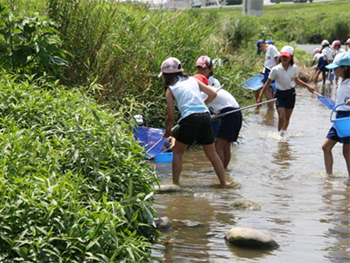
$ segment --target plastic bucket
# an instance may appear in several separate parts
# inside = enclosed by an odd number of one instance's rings
[[[171,152],[167,152],[163,153],[159,153],[158,155],[156,155],[154,159],[156,163],[171,163],[173,159],[173,153]]]
[[[350,135],[350,117],[340,118],[332,120],[332,117],[333,113],[336,109],[338,107],[342,105],[345,105],[345,103],[341,103],[341,104],[336,105],[332,111],[330,118],[331,118],[331,122],[333,122],[333,125],[337,132],[337,134],[340,138],[349,137]]]

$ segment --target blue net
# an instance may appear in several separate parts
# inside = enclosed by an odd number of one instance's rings
[[[255,91],[259,89],[263,86],[263,81],[262,83],[263,77],[264,76],[259,74],[249,79],[240,85],[244,88],[249,89]]]
[[[164,133],[164,129],[155,128],[141,127],[137,127],[133,129],[134,137],[140,144],[140,145],[145,147],[146,154],[145,155],[146,158],[149,159],[153,158],[160,153],[167,139],[165,138],[161,140]],[[148,149],[153,148],[150,150]]]
[[[333,109],[335,106],[335,102],[331,99],[330,98],[325,96],[317,95],[317,97],[318,101],[322,103],[323,105],[329,109]]]

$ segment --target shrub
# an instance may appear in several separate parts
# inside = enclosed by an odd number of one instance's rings
[[[64,60],[65,54],[61,49],[62,42],[59,36],[59,32],[55,29],[55,25],[49,19],[39,16],[29,17],[13,14],[0,5],[0,34],[2,38],[0,42],[0,60],[2,65],[6,70],[17,71],[22,74],[42,76],[45,72],[58,76],[61,66],[67,66],[67,62]]]
[[[75,90],[67,92],[60,86],[40,78],[35,84],[30,81],[19,83],[5,74],[1,74],[0,91],[0,100],[7,103],[0,104],[0,237],[0,262],[26,261],[30,262],[115,262],[124,260],[126,262],[145,262],[149,257],[150,242],[156,237],[156,231],[152,226],[155,213],[152,207],[153,184],[156,180],[155,173],[151,171],[144,160],[142,148],[135,143],[129,125],[107,111],[103,110],[92,101]]]

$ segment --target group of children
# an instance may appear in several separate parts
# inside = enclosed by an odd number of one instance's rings
[[[258,96],[258,102],[261,102],[263,94],[267,95],[273,92],[269,85],[275,80],[277,89],[275,94],[276,100],[276,106],[278,114],[278,127],[281,137],[285,136],[294,107],[295,103],[296,93],[295,88],[296,84],[307,87],[310,92],[314,93],[315,89],[298,78],[297,68],[293,61],[294,53],[294,49],[290,46],[284,46],[279,54],[275,47],[266,43],[262,40],[259,40],[256,45],[259,52],[265,52],[264,75],[264,85]],[[332,51],[327,40],[322,41],[322,49],[319,51],[326,60],[324,67],[327,70],[334,70],[337,79],[340,79],[337,94],[336,105],[345,104],[336,108],[336,118],[350,117],[350,39],[346,40],[347,52],[341,48],[341,43],[337,40],[332,43]],[[343,154],[347,167],[349,178],[350,176],[350,136],[341,138],[338,135],[336,130],[333,126],[328,133],[322,147],[324,154],[324,158],[327,174],[332,174],[333,161],[332,150],[336,143],[343,143]],[[275,66],[271,65],[276,62]],[[350,131],[350,124],[348,128]]]
[[[163,76],[167,109],[166,128],[164,137],[170,137],[175,118],[174,107],[176,102],[177,107],[181,113],[181,117],[178,122],[179,128],[173,150],[174,155],[172,167],[173,183],[178,185],[182,168],[182,157],[187,147],[195,142],[202,145],[206,155],[212,164],[222,186],[226,185],[224,169],[228,166],[231,156],[231,143],[237,139],[242,123],[242,116],[237,102],[231,94],[221,88],[219,83],[213,76],[213,62],[208,56],[201,56],[197,61],[197,74],[189,78],[184,72],[180,61],[176,58],[168,58],[162,64],[159,76]],[[290,46],[284,46],[279,53],[274,46],[259,39],[257,45],[258,51],[265,53],[264,75],[266,79],[265,83],[258,95],[258,102],[261,102],[264,93],[269,98],[275,97],[278,116],[278,127],[281,137],[285,136],[295,104],[296,92],[295,88],[297,84],[306,87],[311,93],[315,92],[314,88],[298,78],[298,72],[294,60],[294,49]],[[341,52],[336,55],[333,62],[325,67],[329,70],[334,70],[337,77],[341,79],[337,94],[337,104],[344,103],[344,105],[337,108],[336,118],[350,117],[350,52]],[[350,178],[350,137],[340,138],[332,126],[323,145],[324,157],[327,174],[332,174],[333,159],[332,154],[332,149],[337,142],[343,143],[343,153]],[[218,131],[213,132],[211,113],[220,114],[228,112],[221,119]],[[274,80],[276,84],[276,93],[269,87]]]
[[[192,77],[188,77],[184,72],[180,61],[176,58],[171,57],[165,60],[161,66],[161,73],[158,75],[163,77],[167,107],[166,127],[164,137],[171,136],[173,125],[175,121],[175,114],[174,109],[175,103],[181,114],[181,116],[178,122],[179,127],[176,136],[176,142],[173,149],[172,175],[174,184],[179,184],[182,167],[182,157],[187,147],[195,142],[202,145],[206,155],[212,164],[222,186],[226,186],[225,171],[231,159],[231,143],[237,140],[242,124],[242,115],[239,109],[239,105],[234,97],[228,92],[222,89],[218,80],[213,77],[213,71],[214,67],[213,62],[208,56],[200,56],[196,62],[197,74]],[[225,114],[221,117],[217,128],[213,129],[211,114]]]
[[[337,54],[342,53],[346,51],[350,51],[350,38],[343,44],[345,45],[345,49],[342,48],[340,40],[334,40],[330,46],[330,44],[328,40],[323,40],[321,44],[321,48],[315,48],[313,51],[313,56],[312,65],[315,68],[314,83],[317,84],[318,80],[320,74],[322,74],[322,82],[323,86],[325,85],[326,81],[326,73],[328,72],[329,79],[331,84],[332,84],[332,77],[330,73],[330,70],[325,67],[331,63],[332,63],[333,59]],[[337,82],[337,78],[336,76],[336,80]]]

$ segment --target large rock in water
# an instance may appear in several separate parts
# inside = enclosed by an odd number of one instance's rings
[[[225,239],[229,244],[246,248],[263,249],[271,249],[276,248],[279,246],[272,238],[265,234],[257,230],[248,228],[242,228],[236,227],[238,228],[234,228],[230,229],[228,233],[226,234]]]
[[[181,187],[178,185],[173,184],[169,185],[159,185],[161,186],[156,185],[155,187],[155,191],[158,193],[166,193],[177,192],[181,191]]]

